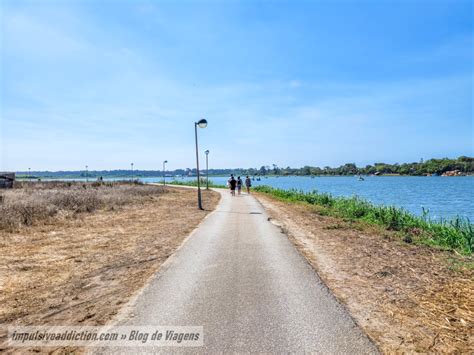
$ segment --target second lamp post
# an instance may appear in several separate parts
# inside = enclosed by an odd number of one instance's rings
[[[169,162],[166,160],[164,160],[163,163],[163,185],[166,185],[165,180],[165,164]]]

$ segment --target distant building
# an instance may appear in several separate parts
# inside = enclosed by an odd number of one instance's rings
[[[15,173],[7,172],[0,172],[0,188],[12,188],[15,180]]]

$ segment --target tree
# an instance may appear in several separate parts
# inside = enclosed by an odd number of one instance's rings
[[[277,165],[276,164],[272,164],[273,168],[273,173],[276,175],[280,174],[279,173],[279,169]]]

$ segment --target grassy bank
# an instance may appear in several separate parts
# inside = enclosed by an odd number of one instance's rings
[[[472,332],[474,321],[474,256],[464,255],[441,248],[427,247],[416,243],[406,244],[401,241],[408,233],[388,230],[383,226],[351,218],[340,218],[335,211],[329,211],[328,207],[276,197],[263,193],[254,193],[265,208],[272,221],[282,229],[300,252],[317,271],[320,277],[340,302],[344,304],[356,321],[377,345],[383,354],[465,354],[473,352]]]
[[[266,186],[259,186],[254,189],[259,192],[265,193],[284,201],[297,202],[302,202],[321,207],[320,212],[321,214],[361,221],[382,226],[388,230],[398,231],[403,234],[404,240],[409,243],[414,242],[455,250],[467,255],[472,254],[474,247],[474,227],[469,220],[458,217],[451,220],[432,221],[425,217],[419,217],[412,214],[403,209],[390,206],[377,206],[367,201],[357,197],[335,197],[329,194],[323,194],[316,192],[305,193],[301,191],[276,189]]]
[[[197,186],[197,178],[196,180],[188,181],[182,181],[174,180],[168,183],[171,185],[186,186]],[[209,187],[216,188],[226,188],[226,186],[224,185],[216,184],[209,180]],[[205,189],[206,185],[206,181],[205,179],[201,179],[200,182],[201,188],[204,187]]]

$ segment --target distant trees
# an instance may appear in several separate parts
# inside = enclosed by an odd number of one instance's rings
[[[215,175],[228,175],[232,173],[236,175],[260,175],[264,176],[269,174],[280,175],[298,175],[302,176],[315,175],[349,175],[390,174],[411,175],[442,174],[448,171],[456,170],[466,174],[474,174],[474,157],[461,156],[456,159],[450,159],[446,158],[399,164],[390,164],[378,162],[364,167],[357,167],[355,163],[347,163],[338,167],[333,168],[326,166],[322,168],[310,166],[305,166],[301,168],[292,168],[288,166],[285,168],[280,168],[276,164],[272,164],[272,168],[269,166],[262,166],[258,169],[256,168],[242,169],[210,169],[208,174]],[[154,177],[161,176],[162,171],[158,170],[136,170],[132,171],[128,170],[89,170],[87,174],[89,178],[99,177],[108,178],[116,178],[133,176],[138,177]],[[85,178],[85,171],[61,171],[53,172],[45,171],[41,172],[35,171],[35,177],[40,178]],[[167,171],[168,174],[180,176],[196,176],[196,168],[191,169],[187,168],[171,171]],[[28,172],[17,172],[17,174],[27,176]]]
[[[299,175],[303,176],[310,175],[368,175],[377,173],[382,174],[416,175],[437,174],[442,175],[445,171],[458,170],[463,173],[470,174],[474,174],[474,158],[462,156],[456,159],[450,159],[446,158],[440,159],[432,159],[424,161],[422,159],[418,162],[398,164],[400,163],[389,164],[379,162],[372,165],[367,165],[364,167],[357,167],[355,163],[347,163],[338,167],[334,168],[327,166],[323,168],[318,167],[306,166],[299,168],[293,168],[289,167],[283,168],[276,168],[275,164],[272,174],[287,175]],[[269,170],[262,170],[263,166],[259,172],[261,175],[268,174]]]

